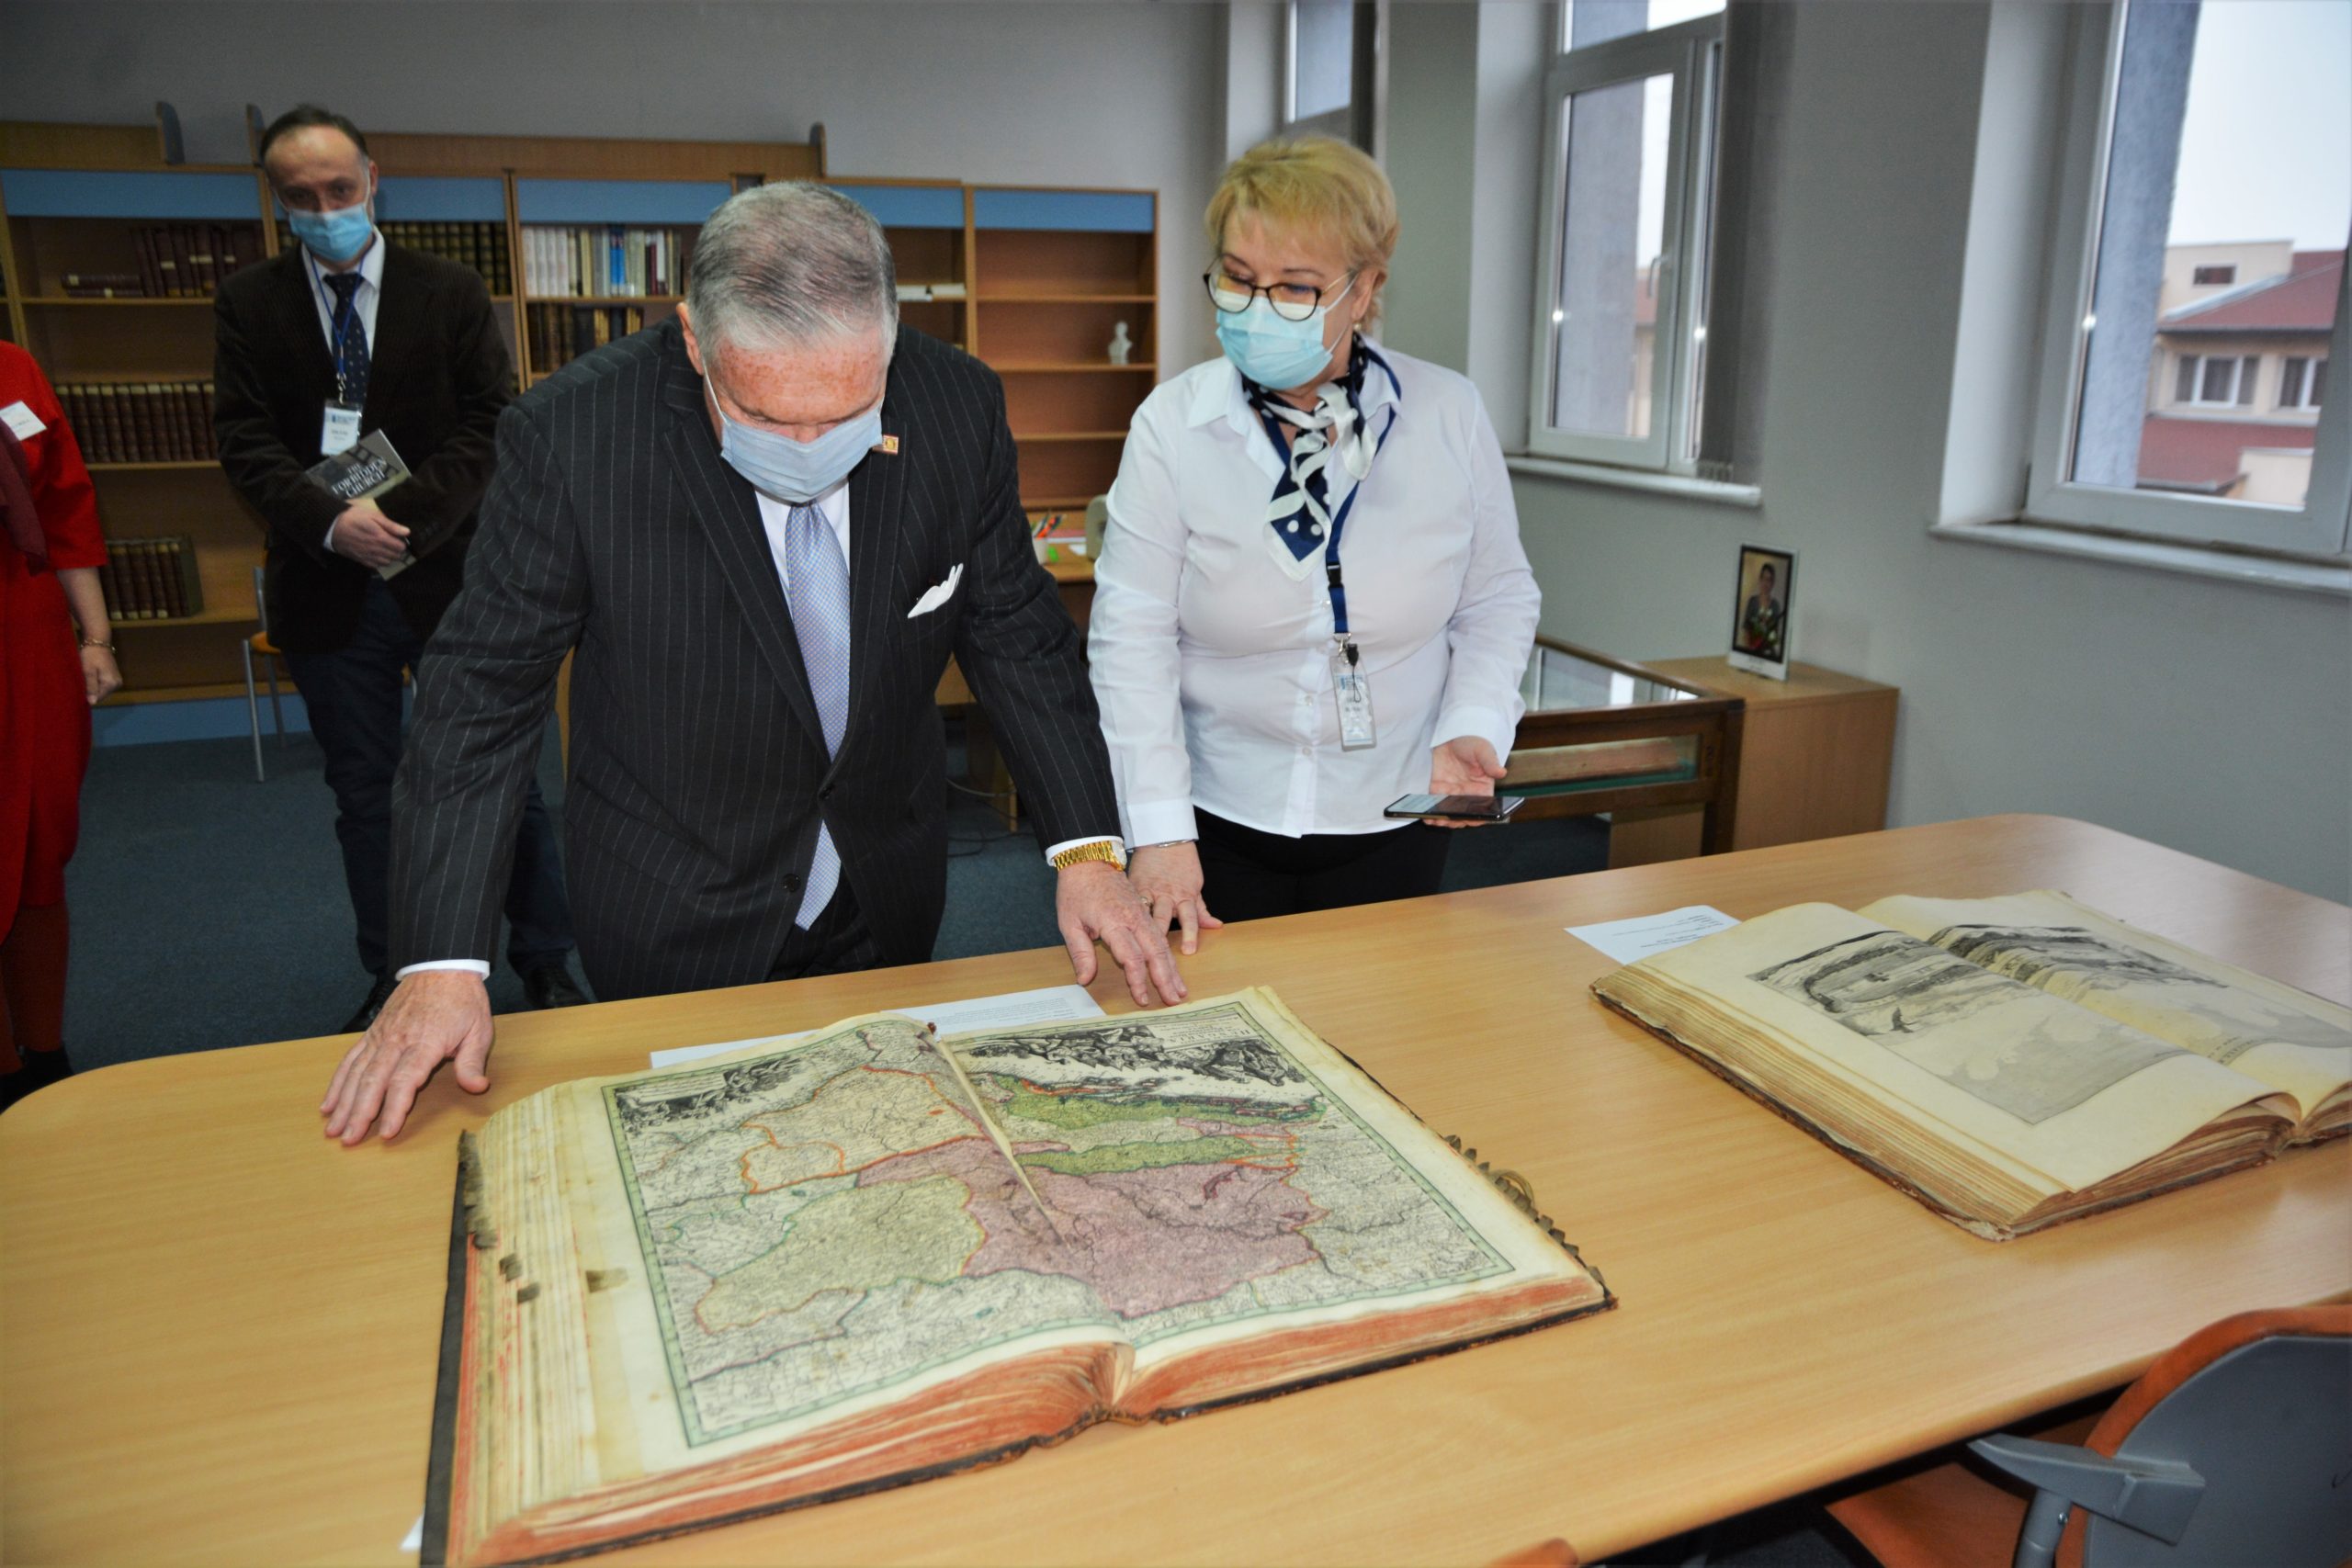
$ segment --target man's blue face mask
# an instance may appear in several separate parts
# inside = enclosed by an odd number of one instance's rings
[[[763,494],[791,505],[807,505],[839,486],[882,439],[879,402],[807,443],[736,422],[718,408],[722,429],[721,454],[729,465]]]
[[[288,226],[302,244],[322,261],[335,265],[345,264],[365,252],[374,230],[366,199],[348,207],[322,212],[288,210]]]

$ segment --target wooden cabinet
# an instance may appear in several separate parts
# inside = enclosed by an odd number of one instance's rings
[[[1792,664],[1788,681],[1774,681],[1732,668],[1724,657],[1651,660],[1648,667],[1666,676],[1745,701],[1732,849],[1750,849],[1876,830],[1885,826],[1899,689],[1804,663]],[[1700,853],[1700,813],[1687,808],[1616,812],[1611,822],[1611,867],[1680,858]]]

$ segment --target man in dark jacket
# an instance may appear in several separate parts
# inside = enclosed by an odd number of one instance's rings
[[[514,394],[510,357],[483,283],[470,269],[389,243],[372,223],[377,172],[360,131],[342,117],[306,104],[277,118],[263,136],[261,162],[300,244],[225,281],[216,299],[216,433],[223,469],[266,525],[268,623],[304,698],[339,809],[337,828],[369,995],[343,1029],[366,1029],[394,986],[386,963],[390,787],[401,746],[402,682],[459,587],[476,509],[492,470],[497,417]],[[568,976],[571,919],[555,836],[536,784],[531,785],[507,884],[508,953],[535,1007],[585,1000]],[[341,502],[305,470],[377,432],[387,437],[411,474],[376,500]]]

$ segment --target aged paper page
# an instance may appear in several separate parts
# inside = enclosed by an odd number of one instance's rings
[[[2118,921],[2058,892],[2040,891],[1988,899],[1946,900],[1905,896],[1881,899],[1860,914],[1943,947],[1971,962],[2016,978],[2294,1094],[2306,1116],[2352,1079],[2352,1010]]]
[[[2264,1096],[2267,1086],[2124,1025],[1958,959],[1938,947],[1830,905],[1784,908],[1635,966],[1662,974],[1737,1016],[1735,1027],[1768,1034],[1783,1048],[1900,1106],[1948,1139],[2024,1167],[2064,1190],[2081,1190],[2161,1153],[2224,1112]]]
[[[1058,1264],[1090,1279],[1137,1351],[1137,1364],[1266,1331],[1341,1321],[1548,1279],[1582,1278],[1577,1263],[1444,1144],[1261,988],[1159,1011],[949,1039],[1070,1244]]]

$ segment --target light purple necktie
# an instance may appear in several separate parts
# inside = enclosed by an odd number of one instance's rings
[[[792,507],[786,528],[786,560],[791,617],[830,756],[837,753],[845,730],[849,701],[850,657],[850,607],[848,566],[837,534],[820,508],[811,505]],[[803,930],[812,927],[838,887],[842,863],[829,829],[821,827],[796,922]]]

